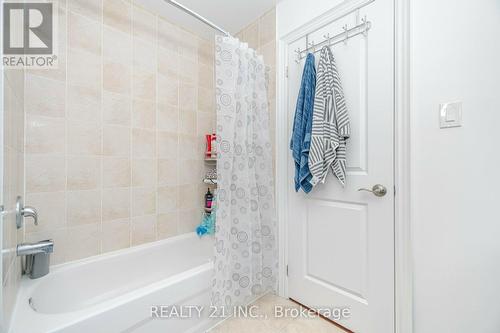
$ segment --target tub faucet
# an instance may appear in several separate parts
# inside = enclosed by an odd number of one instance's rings
[[[25,260],[23,270],[23,274],[27,274],[31,279],[35,279],[43,276],[48,274],[49,270],[50,260],[50,255],[53,251],[54,244],[52,240],[46,240],[35,243],[23,243],[17,245],[17,256],[25,256]]]

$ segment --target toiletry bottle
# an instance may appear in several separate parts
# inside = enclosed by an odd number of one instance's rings
[[[212,207],[213,195],[210,191],[209,187],[205,196],[205,209],[208,211],[210,211]]]
[[[210,158],[212,154],[212,135],[208,134],[206,136],[206,149],[205,156],[208,158]]]

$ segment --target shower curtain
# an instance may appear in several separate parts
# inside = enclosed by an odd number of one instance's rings
[[[212,284],[212,304],[230,312],[233,306],[245,305],[265,292],[276,290],[278,272],[276,219],[274,213],[274,189],[272,167],[272,151],[269,130],[269,112],[267,94],[266,68],[262,56],[258,56],[255,51],[235,38],[218,36],[216,40],[216,97],[217,119],[217,170],[218,182],[215,245],[215,272]]]

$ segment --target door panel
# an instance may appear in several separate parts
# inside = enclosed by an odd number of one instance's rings
[[[294,163],[289,153],[288,224],[288,293],[289,297],[311,308],[350,308],[351,318],[343,319],[337,322],[355,332],[368,333],[394,333],[394,234],[393,129],[393,2],[377,0],[311,34],[309,40],[322,40],[322,36],[328,33],[332,36],[341,31],[344,24],[355,26],[365,14],[372,25],[367,37],[358,36],[332,47],[339,71],[351,121],[352,134],[348,141],[348,154],[347,183],[344,189],[330,171],[325,183],[317,185],[310,194],[296,193],[293,185]],[[305,38],[289,44],[289,74],[287,83],[289,131],[290,136],[295,108],[304,62],[296,63],[294,50],[305,45]],[[378,197],[368,192],[359,192],[360,187],[371,189],[374,184],[382,184],[387,188],[387,195]]]

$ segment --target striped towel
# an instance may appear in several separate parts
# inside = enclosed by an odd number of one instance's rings
[[[313,185],[325,181],[330,166],[334,174],[343,186],[345,186],[346,176],[346,140],[350,135],[350,123],[342,88],[334,57],[329,47],[325,46],[321,51],[317,72],[317,78],[314,105],[311,144],[308,164],[313,177],[311,181]]]

